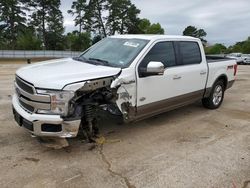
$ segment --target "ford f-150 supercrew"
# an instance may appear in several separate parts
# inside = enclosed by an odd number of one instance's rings
[[[12,100],[14,117],[17,123],[28,130],[34,135],[39,136],[62,137],[76,137],[81,127],[87,137],[91,137],[97,130],[96,125],[98,112],[105,110],[122,117],[125,122],[136,121],[192,103],[200,99],[206,108],[213,109],[219,108],[223,100],[225,90],[233,86],[237,70],[236,60],[211,57],[206,57],[200,40],[192,37],[160,35],[118,35],[105,38],[82,53],[79,57],[53,60],[47,61],[26,66],[17,70],[15,80],[15,93]]]

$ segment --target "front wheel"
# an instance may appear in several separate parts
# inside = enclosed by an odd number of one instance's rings
[[[203,98],[202,101],[203,106],[209,109],[215,109],[219,108],[222,103],[224,98],[224,94],[225,88],[224,84],[222,80],[218,80],[214,85],[211,92],[209,97],[207,98]]]

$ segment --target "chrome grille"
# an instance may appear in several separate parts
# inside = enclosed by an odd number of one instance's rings
[[[17,76],[16,75],[16,79],[15,80],[17,84],[19,87],[20,88],[28,93],[33,94],[34,94],[33,86],[30,84],[26,82]]]
[[[15,89],[18,99],[20,106],[25,110],[30,113],[36,112],[38,108],[39,109],[46,110],[50,110],[50,96],[48,95],[41,94],[37,94],[35,89],[32,85],[20,78],[21,77],[16,76],[15,83]]]
[[[34,107],[33,107],[30,105],[25,103],[21,100],[19,100],[20,105],[24,108],[30,112],[34,112]]]

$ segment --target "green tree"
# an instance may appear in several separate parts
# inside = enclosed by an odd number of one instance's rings
[[[68,13],[72,14],[76,16],[74,20],[76,25],[81,24],[80,28],[92,34],[92,36],[97,36],[102,38],[108,35],[114,35],[115,33],[124,34],[126,33],[131,34],[142,34],[140,33],[149,34],[164,34],[164,30],[159,23],[151,24],[149,20],[145,19],[141,19],[138,17],[140,10],[129,0],[89,0],[88,3],[84,0],[77,0],[73,2],[73,3]]]
[[[16,49],[23,50],[39,50],[41,49],[42,41],[38,39],[38,38],[35,34],[33,29],[31,28],[27,28],[23,31],[25,32],[21,32],[18,34],[17,41]]]
[[[59,5],[61,4],[57,4],[57,6],[53,6],[52,9],[51,13],[47,20],[47,45],[48,49],[53,50],[63,50],[64,48],[64,38],[63,34],[64,32],[63,21],[63,17],[61,12],[59,9]],[[59,1],[58,1],[59,3],[61,2]]]
[[[130,0],[108,0],[108,5],[109,15],[107,21],[106,28],[107,26],[110,35],[114,35],[116,33],[122,34],[130,32],[135,28],[139,20],[138,15],[140,12],[140,10],[136,8],[137,7],[133,4],[132,4]]]
[[[145,34],[148,33],[148,32],[149,27],[150,29],[151,23],[148,19],[144,18],[140,20],[138,25],[139,29],[139,33]]]
[[[242,52],[243,51],[242,47],[244,42],[238,42],[233,46],[232,51],[235,52]]]
[[[198,29],[194,26],[189,26],[185,28],[183,32],[183,35],[186,36],[190,36],[198,38],[203,42],[208,42],[203,38],[206,37],[207,33],[203,30],[205,29]]]
[[[144,18],[145,19],[141,19],[138,26],[139,28],[139,33],[144,34],[164,34],[165,32],[164,30],[159,23],[153,24],[151,24],[151,23],[148,19]]]
[[[88,7],[88,11],[86,11],[85,19],[87,20],[86,27],[87,27],[86,29],[87,31],[90,30],[96,35],[101,35],[99,36],[106,37],[107,35],[107,33],[105,25],[105,21],[106,17],[105,18],[104,13],[107,9],[107,0],[90,0],[87,9]]]
[[[93,37],[92,41],[92,45],[100,41],[101,39],[102,41],[102,37],[99,35],[97,35]]]
[[[0,30],[1,32],[0,37],[4,39],[5,39],[6,44],[5,45],[10,48],[15,49],[17,38],[18,32],[26,28],[26,15],[25,11],[28,10],[25,5],[25,1],[23,0],[1,0],[0,3]]]
[[[147,34],[164,34],[164,30],[159,23],[155,23],[157,24],[152,24],[149,28]]]
[[[249,37],[244,41],[238,42],[228,48],[227,53],[239,52],[240,53],[250,54],[250,37]]]
[[[86,0],[76,0],[75,2],[74,0],[71,6],[71,8],[72,9],[68,10],[68,13],[76,17],[74,18],[75,26],[79,26],[79,31],[81,34],[82,30],[82,29],[87,22],[88,20],[86,18],[87,14],[86,13],[88,6],[86,2]]]
[[[85,32],[86,33],[79,33],[78,31],[74,31],[72,32],[67,34],[66,38],[68,50],[69,49],[73,51],[83,51],[90,47],[91,45],[91,38],[90,34]]]
[[[227,50],[226,46],[225,46],[222,44],[216,43],[218,44],[212,45],[214,46],[206,47],[205,50],[206,54],[221,54],[226,52]]]
[[[3,31],[4,31],[5,26],[1,25],[0,26],[0,49],[2,50],[6,49],[6,42],[7,44],[5,36],[3,35],[5,35]]]
[[[62,36],[64,31],[63,24],[63,18],[62,13],[59,8],[60,6],[60,0],[32,0],[28,3],[33,9],[32,8],[31,20],[29,24],[34,27],[39,36],[39,37],[43,42],[45,49],[56,49],[60,48],[61,50],[61,42],[63,37]]]
[[[242,49],[242,53],[249,54],[250,54],[250,39],[246,40],[248,41],[245,41],[242,47],[243,51]]]

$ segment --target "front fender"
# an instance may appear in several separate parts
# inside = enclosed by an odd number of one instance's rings
[[[131,74],[129,73],[131,72],[124,72],[112,82],[111,87],[112,88],[117,90],[117,96],[116,103],[119,109],[123,115],[123,118],[125,122],[128,122],[133,120],[135,116],[136,110],[136,86],[135,75]]]

